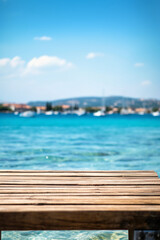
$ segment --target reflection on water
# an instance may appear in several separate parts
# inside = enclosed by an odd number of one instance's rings
[[[18,231],[20,232],[12,231],[8,231],[6,232],[2,232],[2,240],[41,240],[39,239],[46,240],[104,240],[127,240],[128,238],[128,232],[126,231],[46,231],[48,232],[42,231]]]
[[[69,116],[39,116],[35,118],[22,118],[9,114],[0,114],[0,169],[22,169],[57,170],[151,170],[155,170],[160,175],[160,117],[155,118],[149,115],[139,116],[119,116],[114,115],[101,118],[97,118],[86,116],[81,117]],[[44,232],[3,232],[3,239],[56,239],[75,239],[79,240],[100,239],[123,240],[127,239],[127,233],[124,231],[118,232],[94,231],[90,232],[74,231]]]

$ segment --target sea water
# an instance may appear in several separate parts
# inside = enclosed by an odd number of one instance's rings
[[[154,117],[148,114],[143,116],[137,115],[108,115],[104,117],[95,117],[88,115],[79,117],[74,115],[61,116],[54,116],[38,115],[33,118],[23,118],[13,114],[0,114],[0,169],[15,169],[38,170],[155,170],[160,177],[160,117]],[[27,232],[2,232],[3,240],[16,239],[28,240],[29,239],[52,239],[59,240],[63,239],[90,240],[106,239],[117,240],[127,240],[127,232],[125,231],[42,231],[31,231]]]

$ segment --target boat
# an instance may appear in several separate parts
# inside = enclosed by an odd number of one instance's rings
[[[99,117],[104,116],[106,115],[105,111],[106,111],[105,103],[104,90],[103,92],[102,96],[103,94],[102,99],[102,103],[101,110],[97,110],[99,111],[93,113],[93,116]]]
[[[53,115],[53,111],[47,111],[46,110],[45,115]]]
[[[105,114],[104,110],[100,110],[98,111],[94,113],[93,112],[93,116],[99,117],[104,116],[105,116]]]
[[[151,113],[151,114],[156,117],[156,116],[160,116],[160,112],[158,111],[154,112]]]
[[[59,112],[58,111],[54,111],[53,114],[55,115],[59,115]]]
[[[16,111],[15,110],[14,115],[18,115],[19,113],[20,112]]]
[[[20,115],[18,116],[23,117],[33,117],[37,114],[35,112],[31,111],[27,111],[20,113]]]
[[[122,108],[120,112],[121,115],[128,115],[129,113],[128,109],[124,108]]]
[[[86,110],[80,109],[74,112],[77,116],[81,116],[85,115],[86,112],[84,111]]]
[[[146,113],[143,111],[138,113],[140,115],[144,115]]]

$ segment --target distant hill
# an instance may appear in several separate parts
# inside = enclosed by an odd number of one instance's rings
[[[125,107],[143,107],[147,108],[160,107],[160,100],[154,99],[141,99],[128,97],[116,96],[110,96],[103,99],[101,98],[103,97],[78,97],[74,98],[62,99],[50,101],[34,101],[28,102],[28,105],[33,106],[45,106],[46,104],[46,102],[50,102],[53,106],[60,105],[68,105],[72,106],[77,105],[80,107],[98,107],[103,105],[103,101],[105,105],[106,106]]]

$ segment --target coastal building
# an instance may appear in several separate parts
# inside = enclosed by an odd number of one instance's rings
[[[45,106],[36,106],[36,109],[37,113],[41,113],[45,112],[46,108]]]
[[[146,113],[146,108],[136,108],[135,111],[135,113],[140,114]]]
[[[2,106],[10,108],[12,111],[23,112],[24,111],[31,110],[31,106],[30,106],[26,104],[21,104],[9,103],[5,103],[3,104],[2,105]]]
[[[71,106],[69,105],[62,105],[62,109],[65,110],[69,110]]]

